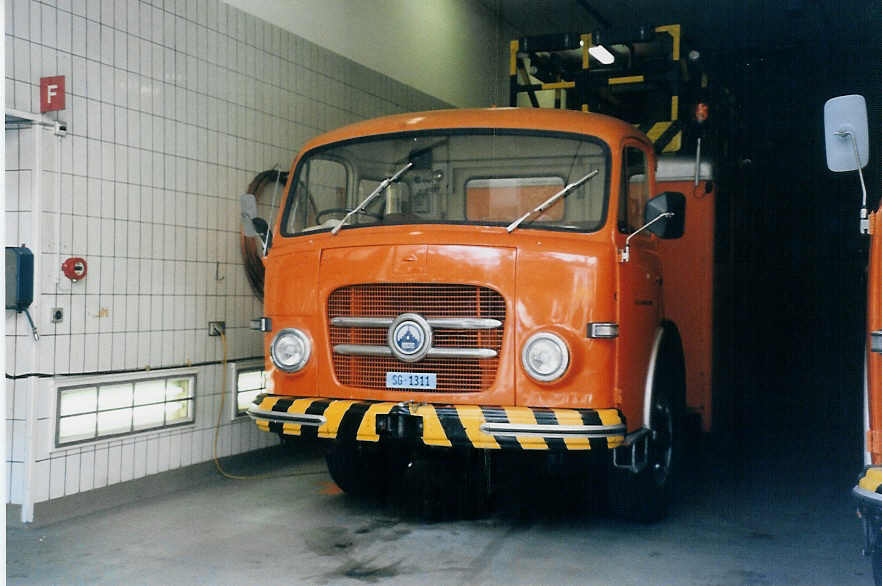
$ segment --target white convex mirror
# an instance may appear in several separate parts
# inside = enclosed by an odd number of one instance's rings
[[[243,232],[246,237],[253,237],[258,235],[254,225],[253,221],[257,216],[257,205],[255,195],[246,193],[240,196],[242,228]]]
[[[845,95],[828,100],[824,105],[825,138],[827,165],[830,170],[835,172],[854,171],[867,165],[869,158],[868,120],[865,98],[860,95]]]

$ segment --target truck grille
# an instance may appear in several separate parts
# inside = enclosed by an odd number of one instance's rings
[[[368,346],[380,350],[387,347],[387,328],[331,324],[334,318],[384,318],[389,321],[404,313],[416,313],[430,321],[438,318],[496,320],[497,326],[477,329],[433,327],[433,348],[457,350],[464,354],[476,349],[492,350],[493,356],[488,358],[448,357],[428,357],[418,362],[405,363],[392,356],[361,356],[332,352],[335,375],[340,383],[350,386],[386,390],[386,371],[398,371],[436,373],[437,387],[434,392],[477,392],[487,390],[494,382],[499,364],[505,321],[505,301],[499,293],[486,287],[452,284],[384,283],[346,286],[332,292],[328,301],[329,338],[332,349],[344,345]]]

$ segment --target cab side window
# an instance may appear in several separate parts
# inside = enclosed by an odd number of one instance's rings
[[[643,213],[649,194],[649,189],[647,165],[647,157],[641,149],[634,147],[625,147],[623,154],[623,171],[620,196],[618,219],[618,229],[624,233],[631,233],[640,228],[644,223]]]

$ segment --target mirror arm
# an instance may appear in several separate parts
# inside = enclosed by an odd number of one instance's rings
[[[625,263],[630,262],[630,242],[633,237],[645,230],[655,223],[664,218],[668,218],[675,215],[675,213],[671,211],[663,212],[629,235],[626,239],[624,249],[620,251],[620,262]]]
[[[263,256],[266,257],[271,239],[270,233],[269,229],[264,236],[261,236],[263,247]]]
[[[854,149],[856,166],[859,175],[862,191],[862,206],[860,211],[859,230],[861,234],[869,234],[869,224],[867,206],[867,193],[862,171],[856,138],[853,132],[846,130],[840,130],[833,133],[838,136],[849,136],[851,140]]]

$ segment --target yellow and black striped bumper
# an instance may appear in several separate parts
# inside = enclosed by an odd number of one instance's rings
[[[870,466],[864,470],[859,478],[858,483],[853,489],[853,493],[858,500],[863,504],[882,508],[882,467],[874,466]]]
[[[414,440],[428,446],[453,447],[466,446],[485,449],[540,450],[582,450],[614,448],[622,444],[626,431],[624,419],[617,409],[579,409],[449,405],[403,402],[374,402],[320,398],[300,398],[265,394],[247,410],[260,429],[285,435],[367,442],[379,442],[381,438]]]

